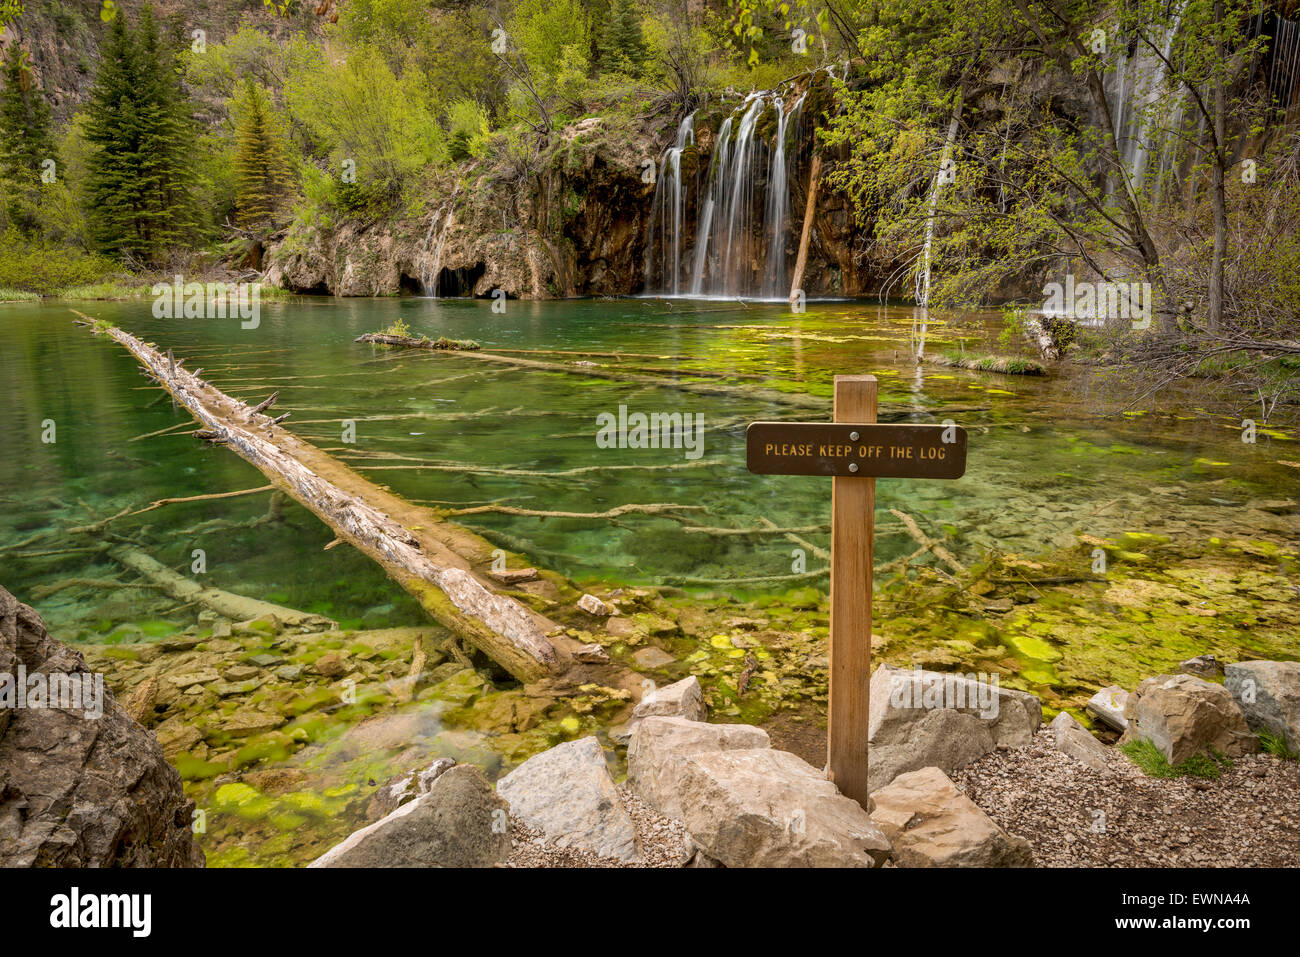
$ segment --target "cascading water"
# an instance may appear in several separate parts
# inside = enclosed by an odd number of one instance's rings
[[[679,127],[674,145],[666,150],[660,164],[653,203],[646,254],[646,277],[652,274],[652,258],[657,250],[659,254],[659,274],[662,278],[664,293],[680,296],[682,275],[681,251],[684,192],[681,164],[682,155],[687,146],[695,144],[693,112],[683,120]]]
[[[1183,90],[1175,91],[1171,98],[1167,89],[1167,66],[1182,17],[1183,0],[1179,0],[1172,8],[1167,22],[1144,27],[1144,33],[1151,42],[1137,38],[1130,53],[1126,46],[1121,52],[1115,68],[1108,76],[1106,83],[1122,170],[1123,182],[1136,194],[1146,189],[1150,177],[1157,192],[1168,177],[1176,160],[1176,153],[1170,132],[1181,125],[1184,111]],[[1152,155],[1157,156],[1157,166],[1153,171],[1148,168]]]
[[[427,297],[438,298],[438,283],[441,272],[441,258],[443,243],[454,215],[454,203],[459,190],[458,183],[447,204],[431,218],[429,227],[424,240],[420,280],[422,293]],[[437,232],[436,243],[434,239],[435,229]]]
[[[691,176],[682,174],[682,153],[695,143],[694,115],[685,118],[674,141],[661,158],[647,239],[646,260],[646,288],[662,295],[729,298],[754,297],[784,299],[788,292],[789,275],[786,266],[786,248],[790,225],[791,129],[800,130],[805,93],[787,109],[783,92],[752,93],[719,127],[703,184],[692,249],[686,244],[684,231]],[[774,116],[770,134],[765,134],[767,117]]]
[[[788,113],[783,112],[779,98],[775,104],[778,116],[778,123],[771,165],[768,177],[767,201],[765,215],[764,235],[768,237],[768,242],[763,291],[764,298],[780,298],[788,293],[789,287],[785,266],[786,234],[789,200],[788,166],[786,158],[786,134],[788,121],[793,118],[797,127],[806,94],[803,93]]]

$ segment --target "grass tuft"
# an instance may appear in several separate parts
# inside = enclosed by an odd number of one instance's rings
[[[1215,751],[1209,755],[1198,754],[1177,765],[1172,765],[1154,743],[1145,739],[1138,739],[1122,745],[1120,749],[1143,773],[1150,777],[1172,779],[1191,776],[1216,781],[1224,769],[1231,768],[1233,763],[1227,756]]]
[[[1262,750],[1266,753],[1285,760],[1300,760],[1300,754],[1290,749],[1287,744],[1285,737],[1264,729],[1257,734],[1261,744]]]

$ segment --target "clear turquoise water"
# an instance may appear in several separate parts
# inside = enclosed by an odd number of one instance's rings
[[[688,522],[731,528],[825,525],[830,493],[823,479],[751,475],[744,465],[744,425],[756,419],[829,418],[833,375],[870,372],[880,377],[882,421],[954,421],[970,429],[969,470],[961,481],[879,481],[879,562],[915,549],[886,510],[899,507],[968,560],[990,547],[1031,554],[1071,541],[1076,532],[1102,536],[1146,527],[1140,508],[1146,489],[1179,485],[1182,501],[1231,536],[1238,507],[1253,498],[1293,495],[1300,478],[1296,442],[1282,432],[1242,444],[1238,417],[1212,405],[1210,387],[1199,385],[1124,417],[1125,389],[1079,373],[1039,378],[968,372],[914,362],[920,334],[911,310],[860,303],[821,303],[796,316],[783,306],[652,300],[510,303],[504,316],[475,300],[300,300],[263,304],[260,327],[244,331],[236,320],[155,320],[148,302],[74,304],[168,349],[231,394],[256,402],[278,388],[286,426],[411,499],[452,507],[496,503],[536,510],[593,512],[633,503],[677,503]],[[90,551],[34,554],[75,545],[59,529],[161,499],[262,486],[263,476],[231,452],[198,444],[186,431],[137,438],[191,421],[141,375],[124,349],[73,324],[67,303],[0,305],[0,400],[0,583],[22,597],[68,577],[107,578],[121,575],[108,560]],[[266,512],[268,495],[160,508],[109,526],[178,570],[187,570],[193,548],[205,550],[211,584],[375,626],[421,621],[420,611],[367,560],[346,548],[322,550],[333,535],[310,514],[291,504],[282,523],[236,528]],[[615,521],[481,514],[463,520],[489,537],[569,576],[635,582],[742,579],[790,574],[793,544],[781,537],[698,534],[668,516],[628,514]],[[734,394],[712,395],[588,376],[511,368],[451,354],[390,350],[353,342],[401,317],[416,334],[476,339],[487,349],[553,362],[586,361],[733,387]],[[142,593],[71,587],[35,602],[57,632],[90,638],[125,620],[193,620]],[[698,413],[706,423],[703,458],[691,462],[680,449],[601,449],[596,446],[597,415],[629,411]],[[944,316],[925,329],[925,351],[1000,352],[993,315]],[[759,391],[817,396],[822,407],[803,410],[772,401]],[[829,547],[827,532],[800,534],[819,549]],[[356,422],[356,443],[342,442],[343,420]],[[57,441],[42,443],[42,422],[53,419]],[[809,553],[808,570],[825,564]]]

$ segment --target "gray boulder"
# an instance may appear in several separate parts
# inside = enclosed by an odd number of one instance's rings
[[[1115,684],[1101,689],[1090,698],[1085,707],[1088,712],[1113,729],[1122,732],[1127,729],[1128,723],[1124,715],[1128,694],[1124,689]]]
[[[874,792],[900,774],[926,767],[938,767],[947,772],[961,768],[996,748],[1028,746],[1041,723],[1041,704],[1035,695],[973,680],[960,675],[898,668],[882,663],[871,678],[870,694],[868,787]]]
[[[1300,662],[1260,660],[1226,665],[1225,686],[1242,711],[1249,727],[1257,733],[1266,730],[1285,739],[1287,747],[1294,752],[1300,752]]]
[[[508,802],[513,815],[523,823],[541,832],[547,841],[561,847],[570,847],[622,861],[637,861],[641,856],[633,823],[623,806],[607,766],[603,749],[595,736],[563,743],[529,759],[497,782],[497,793]]]
[[[1054,742],[1056,749],[1082,764],[1100,772],[1108,773],[1107,759],[1108,749],[1099,741],[1079,722],[1067,712],[1062,711],[1048,724],[1054,735]]]
[[[477,767],[458,764],[436,777],[426,793],[402,805],[377,822],[354,833],[308,865],[315,868],[350,867],[489,867],[507,860],[511,851],[508,821],[508,805],[495,791]]]
[[[875,867],[888,857],[889,843],[860,804],[842,795],[819,771],[793,754],[768,748],[700,752],[668,762],[659,785],[676,791],[675,810],[703,857],[729,867]]]
[[[34,681],[76,684],[83,692],[82,707],[0,706],[0,867],[202,867],[205,860],[191,833],[194,804],[184,796],[180,776],[167,761],[155,736],[133,720],[86,666],[81,655],[49,636],[39,614],[0,587],[0,695],[17,694],[20,672],[31,689]]]

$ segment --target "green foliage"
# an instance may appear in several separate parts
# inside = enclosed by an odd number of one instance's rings
[[[41,295],[53,295],[65,287],[95,282],[117,271],[116,264],[103,257],[53,243],[37,237],[23,235],[16,229],[11,228],[0,236],[0,286]]]
[[[40,298],[37,294],[24,290],[12,289],[0,287],[0,303],[18,301],[32,301]]]
[[[642,29],[642,17],[635,0],[611,0],[609,14],[600,38],[599,49],[601,67],[637,75],[641,72],[647,56],[647,49]]]
[[[26,62],[26,55],[15,42],[9,46],[0,71],[4,86],[0,93],[0,175],[17,184],[34,184],[39,183],[44,160],[57,158],[50,129],[50,109]]]
[[[1300,755],[1288,747],[1285,736],[1274,733],[1264,728],[1258,734],[1263,752],[1286,760],[1300,760]]]
[[[587,14],[579,0],[522,0],[515,6],[508,31],[510,47],[501,59],[515,79],[507,94],[507,112],[510,119],[542,129],[550,129],[582,107],[580,99],[589,85],[591,33]]]
[[[198,221],[191,194],[193,179],[190,157],[194,136],[190,115],[192,111],[178,79],[176,47],[161,36],[150,7],[145,7],[134,30],[121,12],[111,21],[87,112],[84,135],[90,146],[86,190],[93,236],[102,250],[147,261],[157,261],[169,247],[191,238]]]
[[[50,128],[50,109],[26,62],[26,53],[21,51],[18,42],[8,47],[0,70],[0,196],[5,197],[0,213],[0,225],[12,223],[27,231],[38,229],[40,213],[54,184],[47,181],[51,175],[57,175],[57,156]]]
[[[239,222],[247,227],[264,228],[272,225],[290,187],[290,171],[284,155],[283,138],[266,90],[249,79],[240,87],[234,109],[236,124],[236,149],[234,167],[236,186],[235,200]]]
[[[448,128],[449,136],[448,145],[449,157],[454,163],[470,158],[480,158],[485,155],[487,139],[491,131],[486,111],[475,100],[463,99],[453,103],[448,111]]]
[[[1177,765],[1171,765],[1154,743],[1147,739],[1136,739],[1120,746],[1120,750],[1147,776],[1170,779],[1188,776],[1214,780],[1220,777],[1222,770],[1232,768],[1232,761],[1223,754],[1214,751],[1211,755],[1198,754]]]
[[[411,333],[409,325],[399,317],[391,323],[388,327],[383,330],[383,334],[393,336],[405,338],[410,337]]]
[[[368,47],[353,51],[342,65],[327,63],[323,51],[294,65],[285,88],[286,104],[308,133],[310,154],[326,161],[334,178],[329,202],[337,208],[360,212],[379,212],[393,208],[421,169],[446,162],[447,154],[446,136],[425,94],[427,85],[421,72],[411,69],[397,77],[378,51]]]

